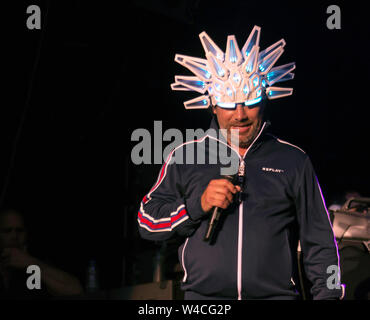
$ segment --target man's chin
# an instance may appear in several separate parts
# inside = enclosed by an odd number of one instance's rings
[[[250,135],[245,135],[241,134],[238,136],[232,136],[231,139],[231,144],[235,146],[239,146],[237,147],[242,148],[248,147],[251,142],[252,139],[251,139]]]

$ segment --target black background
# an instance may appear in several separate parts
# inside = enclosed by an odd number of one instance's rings
[[[368,161],[368,89],[369,61],[368,56],[369,24],[366,18],[365,2],[353,1],[348,2],[226,1],[183,0],[179,1],[161,0],[115,1],[46,1],[17,1],[3,8],[2,67],[5,83],[0,111],[0,137],[1,149],[0,184],[2,195],[2,205],[15,207],[26,215],[31,227],[31,240],[35,251],[83,279],[88,259],[96,258],[100,267],[102,287],[113,288],[126,284],[151,281],[151,270],[142,253],[154,251],[155,245],[138,238],[136,218],[140,200],[153,184],[160,165],[133,165],[130,160],[131,149],[136,143],[131,141],[131,133],[139,127],[153,132],[153,120],[163,120],[163,131],[169,128],[207,128],[211,119],[207,111],[185,111],[182,102],[196,95],[169,90],[175,74],[188,74],[187,70],[174,62],[175,53],[204,57],[198,34],[205,30],[220,48],[225,48],[227,35],[234,33],[241,48],[255,24],[262,27],[260,45],[262,50],[283,37],[287,43],[284,53],[276,65],[296,61],[295,79],[283,85],[295,87],[293,96],[276,100],[269,104],[268,111],[274,133],[281,138],[299,146],[309,153],[328,204],[347,190],[354,189],[366,196],[370,196]],[[42,13],[42,30],[28,30],[26,26],[26,8],[33,4],[39,5]],[[326,27],[327,7],[335,3],[341,7],[341,30],[330,30]]]

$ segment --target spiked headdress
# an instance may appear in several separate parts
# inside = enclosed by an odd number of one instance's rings
[[[206,59],[177,54],[174,60],[188,69],[196,76],[175,76],[175,83],[171,84],[172,90],[195,91],[204,94],[184,103],[186,109],[206,109],[211,104],[226,108],[234,108],[236,103],[243,103],[248,106],[260,102],[265,94],[269,100],[291,95],[294,89],[290,88],[275,87],[274,84],[288,80],[293,79],[294,75],[291,71],[295,69],[295,62],[272,68],[284,51],[285,41],[282,39],[261,52],[259,51],[260,27],[255,25],[242,49],[240,50],[234,35],[228,35],[226,53],[221,50],[206,33],[202,32],[199,36],[206,55]]]

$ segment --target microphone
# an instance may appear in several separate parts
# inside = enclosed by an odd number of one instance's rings
[[[207,242],[211,241],[214,235],[214,232],[216,228],[220,218],[223,209],[218,207],[214,207],[213,210],[211,217],[209,221],[207,230],[203,240]],[[227,180],[234,184],[237,182],[237,175],[223,175],[222,178]]]

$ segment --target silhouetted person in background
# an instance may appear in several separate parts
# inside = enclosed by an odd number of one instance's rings
[[[0,213],[0,299],[18,299],[49,298],[59,296],[71,296],[83,294],[83,289],[80,282],[76,277],[65,272],[40,260],[29,253],[27,249],[27,230],[24,219],[19,212],[12,210],[5,210]],[[27,278],[32,276],[25,271],[29,265],[35,265],[39,267],[41,271],[41,289],[28,289],[27,284]]]

